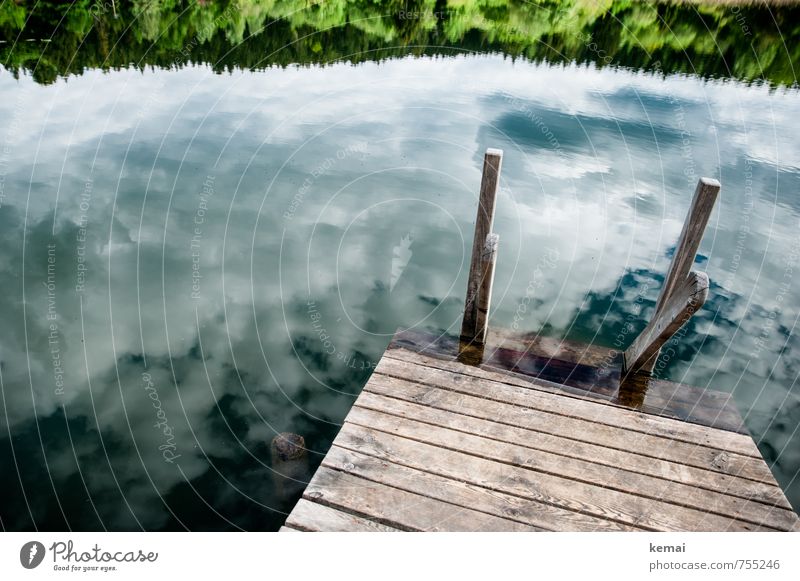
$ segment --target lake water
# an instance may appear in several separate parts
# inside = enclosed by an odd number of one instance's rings
[[[800,314],[800,93],[773,70],[762,83],[747,75],[683,74],[681,66],[662,71],[574,59],[508,59],[511,50],[417,54],[390,38],[394,58],[295,59],[306,66],[232,66],[221,72],[216,59],[165,60],[158,66],[70,66],[92,52],[75,44],[53,67],[59,73],[41,79],[36,60],[11,63],[9,51],[0,72],[0,314],[0,474],[0,517],[5,530],[277,529],[337,433],[338,427],[397,327],[459,332],[483,151],[494,146],[505,151],[495,227],[500,239],[491,324],[611,346],[642,295],[641,329],[650,314],[699,176],[719,178],[723,189],[696,261],[713,282],[708,301],[657,373],[661,377],[732,393],[748,427],[794,507],[800,506],[800,350],[795,328]],[[310,450],[308,465],[284,480],[273,472],[269,442],[284,430],[303,435]]]

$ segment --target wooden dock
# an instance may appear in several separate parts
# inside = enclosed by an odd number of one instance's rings
[[[407,331],[398,332],[345,420],[342,429],[281,530],[294,531],[800,531],[800,521],[772,475],[728,394],[653,378],[651,373],[662,347],[705,302],[710,285],[706,274],[690,270],[720,189],[717,180],[700,179],[650,324],[622,352],[551,338],[488,329],[493,272],[500,238],[491,231],[503,152],[490,148],[485,156],[462,328],[458,338]]]
[[[725,394],[711,393],[701,401],[691,404],[699,418],[689,421],[674,418],[687,402],[663,400],[646,411],[626,407],[601,394],[573,389],[489,364],[476,367],[460,363],[438,338],[399,332],[348,415],[336,440],[282,530],[321,531],[536,531],[754,531],[799,530],[798,519],[749,435],[742,433],[741,422]],[[662,382],[662,396],[669,387],[679,392],[684,386]],[[531,351],[521,358],[542,359],[541,351]],[[549,358],[557,367],[576,363]]]

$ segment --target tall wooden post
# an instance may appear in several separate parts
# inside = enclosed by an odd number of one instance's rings
[[[491,290],[499,236],[491,232],[493,222],[503,151],[490,148],[485,153],[477,214],[464,312],[460,338],[462,349],[466,347],[482,347],[486,340],[488,313],[490,306]]]
[[[647,328],[625,352],[623,374],[640,371],[651,372],[656,363],[661,345],[688,320],[692,313],[701,307],[708,293],[708,278],[694,273],[690,278],[690,270],[694,262],[698,249],[721,187],[717,180],[709,178],[700,178],[672,260],[658,299],[655,311]]]

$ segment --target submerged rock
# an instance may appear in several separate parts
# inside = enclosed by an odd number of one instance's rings
[[[271,443],[271,449],[273,460],[287,461],[292,460],[296,460],[302,458],[306,455],[305,441],[303,437],[293,433],[285,432],[279,434],[274,437]]]

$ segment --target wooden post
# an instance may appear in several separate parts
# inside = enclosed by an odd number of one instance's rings
[[[688,214],[683,226],[675,252],[665,279],[657,302],[655,311],[651,320],[655,321],[663,311],[677,286],[685,282],[694,261],[707,224],[713,209],[721,187],[717,180],[703,177],[699,179]],[[644,365],[640,367],[641,371],[651,372],[657,360],[658,352]]]
[[[491,289],[498,237],[491,233],[503,153],[502,150],[489,148],[485,153],[477,216],[476,220],[466,298],[460,338],[462,349],[467,346],[481,346],[485,343],[488,313],[490,307]]]
[[[482,277],[477,300],[477,330],[475,340],[479,345],[485,344],[488,328],[488,318],[491,300],[495,263],[498,250],[499,235],[491,232],[486,238],[482,251],[481,258],[481,267]]]

